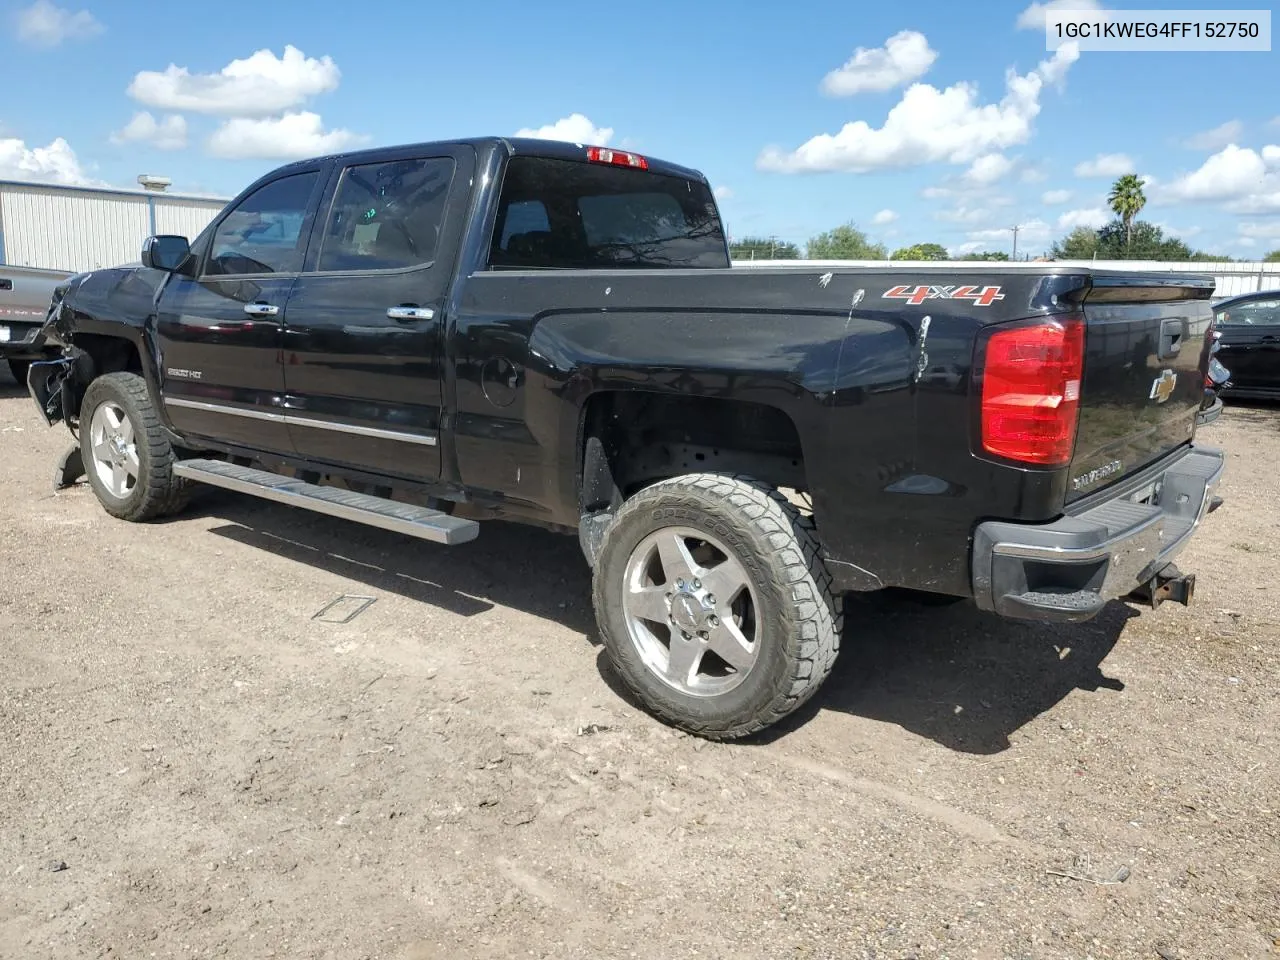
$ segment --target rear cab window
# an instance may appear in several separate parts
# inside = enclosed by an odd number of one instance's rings
[[[727,268],[729,263],[723,229],[709,187],[698,181],[654,172],[562,159],[519,156],[510,159],[502,187],[490,256],[491,267],[528,269],[651,268]]]

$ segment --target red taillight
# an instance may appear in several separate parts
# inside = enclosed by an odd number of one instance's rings
[[[1037,466],[1062,466],[1070,462],[1075,440],[1083,363],[1084,323],[1080,317],[1067,317],[997,331],[988,338],[982,376],[981,421],[982,449],[989,454]]]
[[[636,154],[602,147],[592,146],[587,149],[587,157],[589,161],[647,170],[648,166],[646,158]]]

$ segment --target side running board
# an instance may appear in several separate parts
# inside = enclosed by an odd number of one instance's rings
[[[253,469],[217,460],[194,459],[176,462],[172,468],[175,475],[284,504],[447,545],[456,545],[475,540],[480,528],[476,521],[452,516],[440,511],[331,487],[320,486],[270,472]]]

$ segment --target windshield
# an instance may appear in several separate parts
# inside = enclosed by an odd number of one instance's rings
[[[729,266],[724,234],[712,195],[705,183],[639,170],[549,158],[517,157],[511,160],[504,179],[490,257],[492,266],[526,268],[644,268],[689,267],[722,268]]]

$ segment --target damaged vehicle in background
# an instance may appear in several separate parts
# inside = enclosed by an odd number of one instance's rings
[[[606,147],[485,137],[372,150],[291,163],[250,184],[197,239],[161,235],[147,240],[140,267],[93,271],[58,296],[45,331],[62,356],[32,367],[28,385],[43,417],[76,429],[90,486],[108,514],[138,523],[181,511],[195,483],[209,484],[462,549],[494,517],[576,534],[591,572],[599,632],[620,680],[654,716],[705,738],[740,738],[776,723],[810,698],[830,672],[843,635],[857,643],[859,624],[843,624],[843,594],[892,588],[966,599],[1003,617],[1066,622],[1090,620],[1112,600],[1190,602],[1195,581],[1172,562],[1218,499],[1224,455],[1195,440],[1210,355],[1213,279],[1029,263],[938,264],[928,268],[731,267],[721,219],[705,176],[685,167]]]

